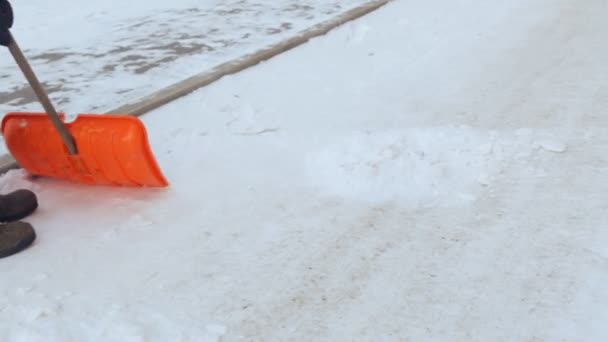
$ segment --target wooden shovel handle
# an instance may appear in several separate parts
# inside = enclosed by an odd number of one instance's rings
[[[40,102],[62,139],[70,155],[76,155],[77,151],[75,143],[67,128],[59,117],[45,91],[35,75],[26,58],[19,47],[14,38],[9,31],[10,38],[10,42],[8,45],[10,52],[34,91]]]

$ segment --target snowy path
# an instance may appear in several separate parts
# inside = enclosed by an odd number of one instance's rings
[[[605,341],[608,336],[608,277],[607,182],[608,155],[608,89],[607,6],[604,1],[526,0],[477,2],[432,0],[423,2],[397,1],[324,37],[240,74],[229,77],[144,117],[157,156],[173,186],[166,191],[121,190],[81,187],[48,180],[27,181],[18,170],[2,178],[3,191],[24,185],[38,191],[43,208],[31,219],[40,234],[36,245],[18,256],[0,261],[0,340],[7,341],[467,341]]]

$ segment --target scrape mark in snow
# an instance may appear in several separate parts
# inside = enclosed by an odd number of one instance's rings
[[[233,118],[226,123],[226,125],[230,132],[235,135],[252,136],[278,132],[280,129],[270,122],[270,123],[263,119],[264,115],[261,115],[260,110],[249,105],[245,104],[229,109],[233,116]]]
[[[267,129],[263,129],[259,131],[255,132],[246,132],[238,133],[238,135],[248,136],[263,135],[269,133],[274,133],[279,131],[279,128],[269,128]]]

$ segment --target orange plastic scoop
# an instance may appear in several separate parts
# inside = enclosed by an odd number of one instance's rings
[[[142,122],[135,117],[124,115],[101,115],[87,114],[79,115],[74,122],[64,123],[64,114],[57,113],[11,33],[7,31],[10,41],[6,45],[34,91],[46,113],[9,113],[3,118],[1,128],[8,149],[20,166],[35,175],[58,178],[87,184],[102,185],[164,187],[168,185],[159,168],[150,149],[145,128]]]
[[[150,149],[145,128],[141,121],[135,117],[126,115],[106,115],[80,114],[75,121],[65,124],[78,149],[78,153],[74,155],[70,154],[46,113],[9,113],[3,118],[1,129],[8,149],[19,165],[31,174],[50,177],[94,185],[165,187],[168,183],[161,172]],[[65,115],[59,114],[62,119]]]

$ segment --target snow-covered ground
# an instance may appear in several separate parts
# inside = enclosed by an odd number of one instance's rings
[[[0,262],[0,341],[601,341],[608,339],[608,232],[607,228],[608,170],[608,91],[607,4],[600,0],[475,1],[395,1],[368,16],[254,68],[227,78],[143,117],[158,160],[172,184],[168,190],[152,190],[85,187],[46,179],[28,180],[21,171],[13,171],[0,180],[3,191],[26,186],[40,194],[41,208],[31,219],[40,236],[33,248]]]
[[[110,110],[128,101],[134,100],[232,59],[250,53],[291,36],[300,31],[368,1],[364,0],[169,0],[100,1],[84,4],[78,0],[12,0],[16,19],[13,31],[17,41],[31,61],[34,69],[49,91],[59,110],[73,114],[92,111],[99,112]],[[0,49],[0,112],[14,111],[41,110],[35,96],[6,49]]]

